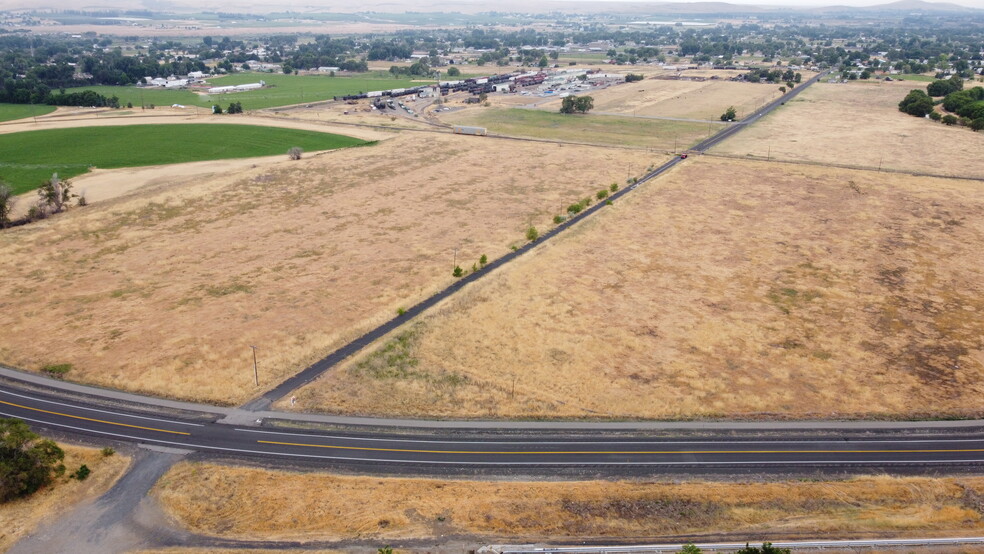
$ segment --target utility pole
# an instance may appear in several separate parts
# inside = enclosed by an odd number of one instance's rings
[[[253,355],[254,377],[254,382],[255,386],[259,387],[258,379],[257,360],[256,356],[256,352],[257,346],[250,345]]]
[[[768,147],[768,150],[767,161],[771,161],[771,143]]]
[[[456,262],[457,248],[456,248],[452,251],[454,252],[453,257],[453,264],[452,269],[454,272],[454,270],[457,266]]]

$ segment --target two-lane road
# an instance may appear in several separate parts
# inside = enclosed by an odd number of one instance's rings
[[[882,435],[848,438],[716,438],[685,438],[611,437],[602,433],[581,432],[577,438],[568,438],[561,432],[540,431],[503,437],[489,434],[488,430],[457,431],[453,437],[441,431],[409,434],[383,434],[352,428],[331,432],[294,429],[238,426],[200,420],[192,421],[134,414],[23,391],[0,389],[0,415],[24,420],[41,427],[110,439],[143,443],[235,457],[278,459],[287,463],[300,461],[330,465],[383,466],[393,464],[421,469],[480,468],[504,470],[511,468],[606,468],[609,473],[684,471],[723,473],[760,467],[763,471],[802,471],[806,468],[843,467],[937,469],[943,466],[984,467],[984,435],[973,429],[922,434],[918,438]]]

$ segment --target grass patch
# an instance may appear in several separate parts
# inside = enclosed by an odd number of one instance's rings
[[[918,74],[901,74],[896,76],[891,76],[893,79],[910,81],[931,82],[935,81],[936,77],[934,76]]]
[[[18,104],[6,104],[0,103],[0,122],[9,121],[44,115],[52,112],[56,109],[54,106],[42,105]]]
[[[258,90],[226,94],[199,94],[189,90],[143,89],[131,86],[96,86],[67,89],[68,93],[91,90],[106,96],[118,96],[123,107],[129,103],[135,106],[148,105],[167,106],[178,104],[189,106],[210,107],[215,103],[225,108],[230,102],[240,102],[245,110],[252,110],[328,100],[338,96],[376,90],[383,90],[413,86],[410,79],[388,79],[355,77],[335,77],[315,75],[304,75],[300,76],[262,73],[240,73],[208,80],[210,86],[226,86],[264,81],[268,87]]]
[[[418,369],[419,361],[414,354],[422,329],[421,324],[415,324],[391,339],[356,365],[353,370],[355,374],[375,380],[420,380],[428,384],[452,389],[467,382],[468,378],[458,373],[441,371],[434,372]]]
[[[72,370],[73,365],[68,363],[64,363],[62,364],[50,364],[42,367],[42,371],[49,376],[60,378],[64,377],[68,372]]]
[[[601,115],[571,115],[537,110],[496,108],[494,109],[468,110],[448,117],[454,123],[475,125],[488,128],[493,133],[578,142],[661,148],[672,147],[676,136],[680,148],[691,146],[706,135],[708,126],[698,123]]]
[[[361,145],[364,141],[345,136],[301,130],[232,124],[189,124],[185,125],[143,125],[73,128],[23,132],[0,136],[0,176],[9,183],[17,194],[32,190],[56,171],[62,178],[69,178],[86,172],[90,166],[105,168],[132,167],[283,154],[291,147],[297,146],[309,152]]]

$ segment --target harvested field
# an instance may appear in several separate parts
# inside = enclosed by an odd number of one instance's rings
[[[258,392],[253,383],[250,344],[258,347],[261,388],[272,385],[419,299],[451,282],[452,256],[466,269],[484,253],[492,260],[520,241],[529,222],[544,227],[555,211],[606,183],[636,174],[657,160],[633,151],[550,145],[434,134],[406,134],[373,147],[343,150],[274,165],[234,168],[225,173],[172,178],[163,170],[157,183],[125,196],[0,233],[0,323],[6,331],[0,342],[0,362],[37,371],[47,364],[73,364],[67,379],[182,398],[228,404],[242,402]],[[527,177],[533,174],[552,175],[550,180]]]
[[[636,540],[698,535],[756,541],[806,536],[940,536],[976,533],[984,529],[984,478],[975,477],[943,479],[874,477],[822,482],[732,483],[619,481],[549,482],[479,481],[345,476],[320,473],[309,474],[183,462],[163,476],[153,492],[169,514],[192,532],[228,538],[263,540],[387,540],[468,536],[477,541],[543,542],[598,538]]]
[[[691,159],[511,267],[489,277],[402,330],[396,337],[299,391],[300,409],[356,414],[531,418],[632,418],[767,417],[813,418],[980,417],[984,414],[984,250],[984,186],[977,182],[704,157]]]
[[[713,149],[714,153],[756,158],[814,162],[978,178],[984,178],[984,133],[976,133],[964,128],[946,126],[928,119],[913,117],[898,111],[898,103],[913,88],[925,89],[925,83],[901,82],[858,82],[847,84],[830,84],[821,82],[809,88],[786,105]]]
[[[93,500],[108,490],[126,472],[130,461],[129,457],[116,454],[108,457],[104,456],[99,449],[72,445],[60,444],[66,455],[64,461],[67,471],[65,477],[57,478],[52,485],[39,491],[30,497],[0,505],[0,550],[6,551],[21,538],[29,534],[43,522],[53,519],[67,512],[82,502]],[[67,476],[83,464],[90,468],[91,474],[84,482],[71,479]]]
[[[611,113],[631,115],[697,119],[717,121],[729,106],[735,106],[740,118],[780,96],[779,85],[757,84],[719,80],[696,81],[692,80],[669,80],[648,78],[642,81],[622,84],[584,93],[594,98],[594,113]],[[557,99],[537,106],[552,111],[559,111],[561,99]]]
[[[492,133],[515,136],[595,144],[642,147],[658,150],[671,151],[675,145],[686,148],[719,130],[717,125],[699,123],[589,114],[564,114],[538,110],[476,107],[442,114],[441,119],[448,123],[486,127]]]

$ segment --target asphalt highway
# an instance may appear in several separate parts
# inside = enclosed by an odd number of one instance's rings
[[[328,432],[313,430],[220,424],[217,417],[191,420],[143,415],[5,386],[0,389],[0,416],[20,418],[38,427],[111,440],[128,441],[237,458],[273,459],[288,463],[298,461],[326,465],[377,466],[396,465],[433,470],[444,468],[527,469],[565,467],[595,468],[610,474],[624,471],[732,473],[754,467],[763,472],[801,471],[805,468],[856,467],[887,469],[898,467],[921,470],[937,470],[944,466],[984,467],[984,433],[968,428],[959,432],[937,431],[908,436],[873,434],[859,437],[775,438],[742,437],[668,438],[581,433],[574,437],[565,432],[493,437],[480,430],[449,435],[439,430],[407,435],[350,428]]]

